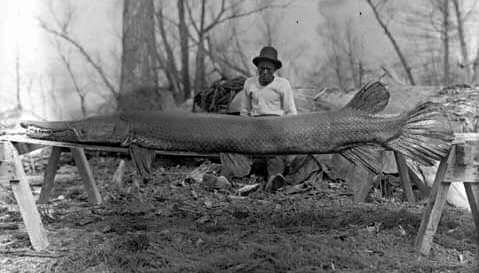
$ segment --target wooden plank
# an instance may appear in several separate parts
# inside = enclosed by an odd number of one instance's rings
[[[431,244],[439,222],[445,202],[447,198],[447,193],[449,189],[450,183],[443,183],[444,178],[448,167],[453,165],[455,160],[455,145],[452,145],[448,157],[443,159],[440,163],[438,170],[436,174],[428,201],[424,210],[423,217],[416,237],[415,244],[416,250],[423,255],[428,255],[430,250]]]
[[[412,188],[410,180],[409,171],[404,156],[399,153],[395,151],[394,154],[398,168],[400,180],[405,193],[408,201],[411,202],[415,202],[415,197]]]
[[[52,191],[54,187],[54,182],[57,171],[58,164],[62,149],[59,147],[56,146],[52,147],[50,158],[49,158],[47,167],[45,171],[44,178],[44,182],[41,189],[40,196],[38,202],[41,203],[47,203],[49,199],[50,194]]]
[[[476,235],[479,239],[479,184],[464,183],[464,186],[471,210],[472,216],[475,223],[477,235]]]
[[[368,174],[364,174],[359,181],[358,181],[360,185],[357,188],[353,187],[354,193],[353,198],[355,203],[356,202],[365,202],[372,187],[373,187],[373,183],[375,182],[375,178],[371,173],[367,173],[370,171],[364,171]],[[358,167],[361,168],[363,167]]]
[[[479,141],[479,133],[455,133],[455,138],[453,141],[454,144],[459,143],[463,143],[467,141]]]
[[[102,200],[101,196],[97,187],[92,173],[87,159],[82,148],[71,148],[71,151],[83,183],[86,191],[88,195],[89,202],[93,204],[101,204]]]
[[[456,146],[456,150],[455,165],[458,166],[462,166],[466,165],[469,160],[467,160],[467,155],[471,153],[468,150],[469,146],[466,145],[466,143],[457,143]]]
[[[125,162],[124,160],[120,160],[119,164],[113,175],[112,179],[112,183],[115,185],[121,186],[122,184],[124,174],[125,170]]]
[[[44,229],[42,224],[40,215],[38,211],[29,185],[20,159],[17,152],[12,143],[8,142],[0,142],[0,150],[2,154],[2,165],[4,165],[2,171],[7,172],[1,175],[4,177],[6,175],[9,179],[10,184],[16,200],[32,246],[36,250],[42,250],[48,247],[49,243]]]
[[[30,138],[24,135],[4,135],[0,137],[0,141],[3,140],[14,142],[29,143],[42,145],[49,146],[53,146],[69,148],[82,148],[88,150],[103,151],[108,152],[129,153],[128,147],[114,146],[98,145],[82,143],[62,142],[37,139]],[[219,153],[197,153],[193,152],[173,151],[169,151],[155,150],[155,153],[161,155],[177,156],[194,157],[212,157],[219,158]]]
[[[420,199],[427,197],[429,194],[429,189],[427,186],[418,176],[412,169],[408,167],[408,172],[412,182],[417,185],[421,193],[421,195]]]

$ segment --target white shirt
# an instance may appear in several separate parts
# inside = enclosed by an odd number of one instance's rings
[[[287,115],[295,115],[297,112],[294,100],[293,92],[289,82],[287,79],[276,76],[272,82],[265,86],[260,85],[258,76],[248,78],[245,82],[242,93],[244,97],[242,101],[240,114],[243,115],[255,116],[268,115],[276,115],[280,116]]]

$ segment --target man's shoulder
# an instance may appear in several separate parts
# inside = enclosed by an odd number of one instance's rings
[[[288,79],[281,77],[277,76],[276,78],[275,76],[275,79],[279,85],[283,87],[288,86],[290,86],[290,83]]]
[[[251,85],[256,83],[257,81],[258,83],[258,78],[257,76],[253,76],[251,77],[250,77],[246,79],[244,84],[247,85]]]

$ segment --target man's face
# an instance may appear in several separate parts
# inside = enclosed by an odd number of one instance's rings
[[[259,79],[259,83],[264,86],[272,82],[274,78],[274,72],[276,71],[276,67],[275,66],[272,62],[268,61],[260,61],[257,66],[257,68]]]

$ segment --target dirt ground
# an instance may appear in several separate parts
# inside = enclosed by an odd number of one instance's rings
[[[189,173],[200,164],[200,160],[191,160],[188,164],[169,159],[155,163],[156,170],[152,179],[138,188],[132,183],[133,171],[128,161],[123,185],[111,183],[111,178],[120,159],[108,157],[95,157],[90,160],[104,203],[99,206],[89,206],[71,158],[62,158],[61,174],[71,174],[73,179],[57,184],[49,204],[40,206],[43,221],[48,232],[50,246],[47,251],[37,252],[32,251],[19,214],[7,192],[0,196],[0,224],[16,222],[21,228],[0,228],[0,272],[263,272],[474,272],[476,247],[473,221],[468,212],[449,207],[445,209],[429,257],[422,257],[414,252],[413,244],[420,222],[424,203],[408,204],[394,198],[388,199],[371,195],[367,203],[353,203],[351,190],[340,180],[311,180],[300,187],[283,189],[274,194],[257,191],[245,196],[239,196],[237,190],[244,183],[252,183],[256,181],[232,181],[232,187],[216,190],[205,188],[203,184],[185,180]],[[48,157],[44,156],[27,172],[42,174]],[[40,187],[33,186],[34,195],[38,196]]]

